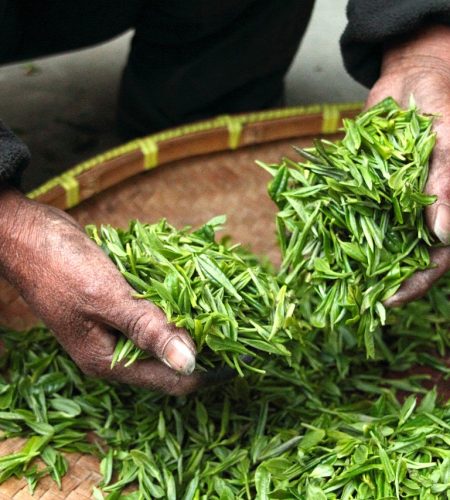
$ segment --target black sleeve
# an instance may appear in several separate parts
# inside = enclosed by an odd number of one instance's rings
[[[24,168],[28,165],[30,158],[30,154],[28,149],[24,143],[19,139],[0,121],[0,182],[5,181],[9,181],[16,185]]]
[[[347,7],[348,24],[341,38],[341,49],[345,66],[350,75],[364,85],[369,87],[373,85],[379,76],[382,56],[383,44],[398,37],[412,32],[423,26],[433,24],[450,24],[450,0],[349,0]]]

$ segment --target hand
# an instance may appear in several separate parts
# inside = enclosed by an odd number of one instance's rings
[[[54,333],[60,343],[83,371],[89,375],[136,385],[177,395],[191,392],[204,383],[204,378],[193,372],[195,365],[195,345],[186,331],[168,324],[162,311],[149,302],[133,298],[133,290],[100,248],[87,237],[80,226],[64,212],[28,200],[17,192],[0,185],[0,272],[22,295],[32,309]],[[156,359],[137,361],[127,368],[120,364],[111,369],[110,365],[116,341],[117,330],[126,335],[140,348],[152,354]]]
[[[416,34],[408,40],[393,45],[385,51],[380,78],[371,90],[366,105],[371,106],[391,95],[400,105],[407,106],[412,94],[420,111],[424,113],[438,114],[434,124],[434,129],[437,134],[437,140],[431,161],[429,175],[425,191],[429,194],[437,195],[438,199],[434,204],[426,208],[426,218],[429,228],[445,246],[450,244],[450,28],[443,26],[432,26]],[[429,270],[418,272],[405,282],[398,292],[386,301],[386,305],[393,307],[401,305],[424,295],[437,279],[450,269],[450,247],[431,249],[431,258],[436,267]]]

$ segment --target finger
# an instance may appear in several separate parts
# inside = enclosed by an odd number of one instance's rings
[[[176,396],[188,394],[201,388],[221,382],[230,378],[230,373],[221,370],[205,373],[196,373],[189,375],[181,375],[156,359],[137,361],[127,367],[124,362],[116,364],[112,369],[111,364],[117,339],[113,332],[104,327],[94,324],[83,338],[83,342],[77,345],[70,354],[81,369],[87,375],[128,384]]]
[[[450,148],[443,148],[438,145],[433,153],[431,166],[426,188],[426,192],[437,196],[437,201],[426,208],[426,213],[427,223],[439,240],[443,243],[449,245],[450,243]]]
[[[402,284],[401,288],[391,297],[387,299],[384,303],[387,307],[398,307],[404,304],[422,297],[432,287],[434,283],[450,269],[450,247],[432,249],[430,253],[432,262],[435,264],[435,268],[417,272]]]
[[[167,322],[166,316],[158,307],[146,300],[133,298],[131,289],[127,287],[125,293],[120,295],[120,299],[111,301],[106,312],[102,314],[101,319],[109,325],[126,335],[136,346],[158,358],[170,368],[185,375],[189,375],[194,371],[196,350],[194,342],[186,330],[177,327]]]
[[[117,365],[111,370],[111,374],[107,378],[109,379],[168,394],[178,396],[188,394],[197,390],[205,386],[207,382],[207,378],[197,372],[190,375],[181,375],[160,362],[156,360],[144,360],[137,361],[130,366]]]
[[[203,388],[219,385],[230,381],[237,375],[236,371],[228,367],[223,367],[203,373],[196,372],[189,375],[183,375],[174,371],[159,361],[155,360],[141,360],[134,363],[130,366],[126,367],[122,364],[116,364],[104,378],[141,387],[171,395],[178,396],[189,394]]]

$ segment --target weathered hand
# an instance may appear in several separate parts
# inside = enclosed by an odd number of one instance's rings
[[[73,219],[62,211],[27,200],[17,192],[0,185],[0,272],[22,295],[33,310],[54,333],[61,344],[82,370],[87,374],[175,394],[187,393],[199,387],[204,379],[196,373],[192,373],[195,366],[195,347],[187,332],[167,323],[165,316],[157,307],[147,301],[132,298],[134,292],[112,263],[88,237]],[[137,346],[153,355],[155,359],[138,361],[126,369],[121,363],[111,370],[110,365],[118,331],[127,335]]]
[[[408,40],[390,47],[386,51],[384,56],[381,75],[369,94],[366,106],[371,106],[386,97],[391,96],[406,107],[412,94],[421,112],[438,114],[434,126],[437,136],[437,142],[433,153],[426,190],[427,194],[434,194],[438,197],[437,201],[426,209],[426,217],[429,227],[442,243],[450,246],[450,27],[433,26],[417,34]],[[436,264],[435,268],[417,273],[404,283],[398,292],[385,303],[389,306],[398,306],[423,296],[437,279],[450,269],[450,247],[432,249],[432,261]]]

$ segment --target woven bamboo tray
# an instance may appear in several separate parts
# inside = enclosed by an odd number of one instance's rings
[[[288,108],[234,116],[226,116],[166,131],[130,142],[76,166],[60,176],[49,181],[29,194],[31,198],[67,210],[83,225],[90,223],[108,223],[118,226],[125,226],[130,218],[138,218],[149,223],[164,217],[177,227],[188,225],[197,226],[216,215],[224,213],[228,216],[227,232],[234,240],[250,245],[255,252],[267,255],[275,262],[279,259],[274,234],[274,215],[277,210],[266,194],[268,174],[254,164],[254,160],[259,159],[266,162],[276,162],[283,156],[297,157],[290,145],[309,145],[314,137],[327,134],[334,136],[338,133],[342,118],[354,116],[361,107],[359,103]],[[98,462],[94,457],[77,454],[68,454],[70,469],[62,483],[61,491],[50,478],[43,478],[32,498],[25,481],[13,478],[0,486],[0,500],[39,498],[45,500],[90,498],[92,486],[99,482]],[[4,282],[0,282],[0,325],[23,329],[38,322],[19,295]],[[21,449],[21,439],[9,439],[0,444],[0,456]],[[433,374],[435,383],[439,383],[439,375]]]

